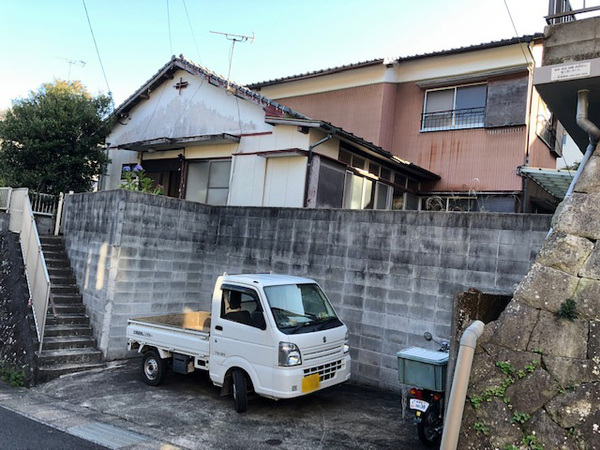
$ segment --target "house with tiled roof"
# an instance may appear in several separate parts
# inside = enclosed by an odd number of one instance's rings
[[[554,169],[561,152],[563,129],[534,89],[532,79],[534,68],[541,63],[542,33],[459,48],[397,58],[379,59],[251,84],[250,88],[312,118],[331,122],[371,142],[399,158],[410,161],[440,177],[421,183],[416,199],[419,209],[452,211],[552,212],[566,189],[556,189],[546,183],[537,168]],[[357,167],[352,157],[340,153],[339,160],[345,163],[350,170]]]
[[[373,143],[328,121],[313,119],[251,90],[236,84],[182,57],[174,57],[115,110],[116,124],[107,139],[107,150],[112,163],[99,183],[100,190],[115,189],[121,186],[124,168],[139,164],[154,182],[163,186],[168,196],[217,205],[335,208],[416,209],[420,186],[440,178],[437,174],[396,156]]]

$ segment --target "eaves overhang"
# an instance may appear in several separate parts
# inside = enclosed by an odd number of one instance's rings
[[[565,128],[567,132],[573,139],[583,153],[589,143],[589,136],[577,124],[576,119],[578,90],[589,90],[589,104],[588,119],[596,125],[600,125],[600,58],[534,68],[534,85],[542,98],[552,112]]]
[[[391,166],[402,170],[405,174],[412,175],[422,181],[435,181],[440,179],[440,176],[397,156],[366,140],[327,122],[316,120],[307,120],[291,119],[275,117],[267,117],[264,122],[274,125],[285,125],[319,129],[321,132],[334,135],[343,141],[357,145],[363,152],[383,161]]]
[[[184,147],[195,146],[239,143],[241,137],[225,133],[218,134],[202,135],[179,138],[171,138],[163,137],[121,144],[111,148],[113,148],[143,152],[148,152],[165,151],[179,149]]]
[[[519,44],[528,44],[537,41],[541,41],[544,37],[543,33],[534,33],[536,34],[527,35],[489,42],[462,47],[408,56],[396,58],[395,62],[403,62],[434,57],[441,56],[446,56],[496,48]]]
[[[563,169],[550,169],[521,166],[518,170],[519,175],[529,178],[547,192],[557,199],[560,200],[564,199],[566,193],[575,175],[575,171]]]

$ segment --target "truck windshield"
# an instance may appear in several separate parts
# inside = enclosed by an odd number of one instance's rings
[[[342,325],[325,295],[317,284],[291,284],[265,287],[264,289],[270,307],[278,328],[284,333],[289,334],[312,332],[335,327]]]

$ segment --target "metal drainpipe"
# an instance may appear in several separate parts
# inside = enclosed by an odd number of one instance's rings
[[[474,353],[479,338],[483,332],[484,328],[484,322],[477,320],[470,325],[463,333],[460,343],[448,406],[445,417],[445,421],[441,443],[441,450],[455,450],[457,447],[462,419]]]
[[[304,206],[306,207],[308,206],[308,202],[309,184],[312,173],[313,149],[329,140],[334,136],[330,133],[324,138],[318,141],[314,144],[309,146],[308,152],[307,167],[307,172],[305,182],[305,195]]]
[[[589,90],[580,90],[578,93],[578,101],[577,106],[576,121],[579,127],[589,135],[590,142],[573,179],[564,197],[563,201],[567,199],[572,193],[577,182],[584,168],[600,140],[600,129],[588,119],[588,109],[589,103],[588,98],[589,94]],[[552,235],[553,228],[550,228],[547,236]]]

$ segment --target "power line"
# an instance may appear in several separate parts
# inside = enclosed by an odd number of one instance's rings
[[[86,15],[88,23],[93,40],[101,68],[106,85],[108,90],[108,94],[112,97],[112,92],[110,88],[104,67],[95,36],[93,30],[89,15],[85,1],[86,0],[82,0]]]
[[[170,56],[174,54],[173,51],[172,41],[171,24],[170,15],[169,0],[166,1],[167,11],[168,31],[169,36],[170,52]]]
[[[198,58],[198,62],[202,65],[200,54],[197,43],[194,33],[189,14],[185,0],[183,0],[183,3],[187,19],[190,29],[192,35],[193,41],[197,54]]]
[[[509,16],[515,35],[519,43],[519,46],[522,52],[524,57],[527,64],[529,63],[529,61],[522,47],[522,43],[518,32],[515,24],[510,10],[506,0],[503,0],[504,2],[505,7]]]

